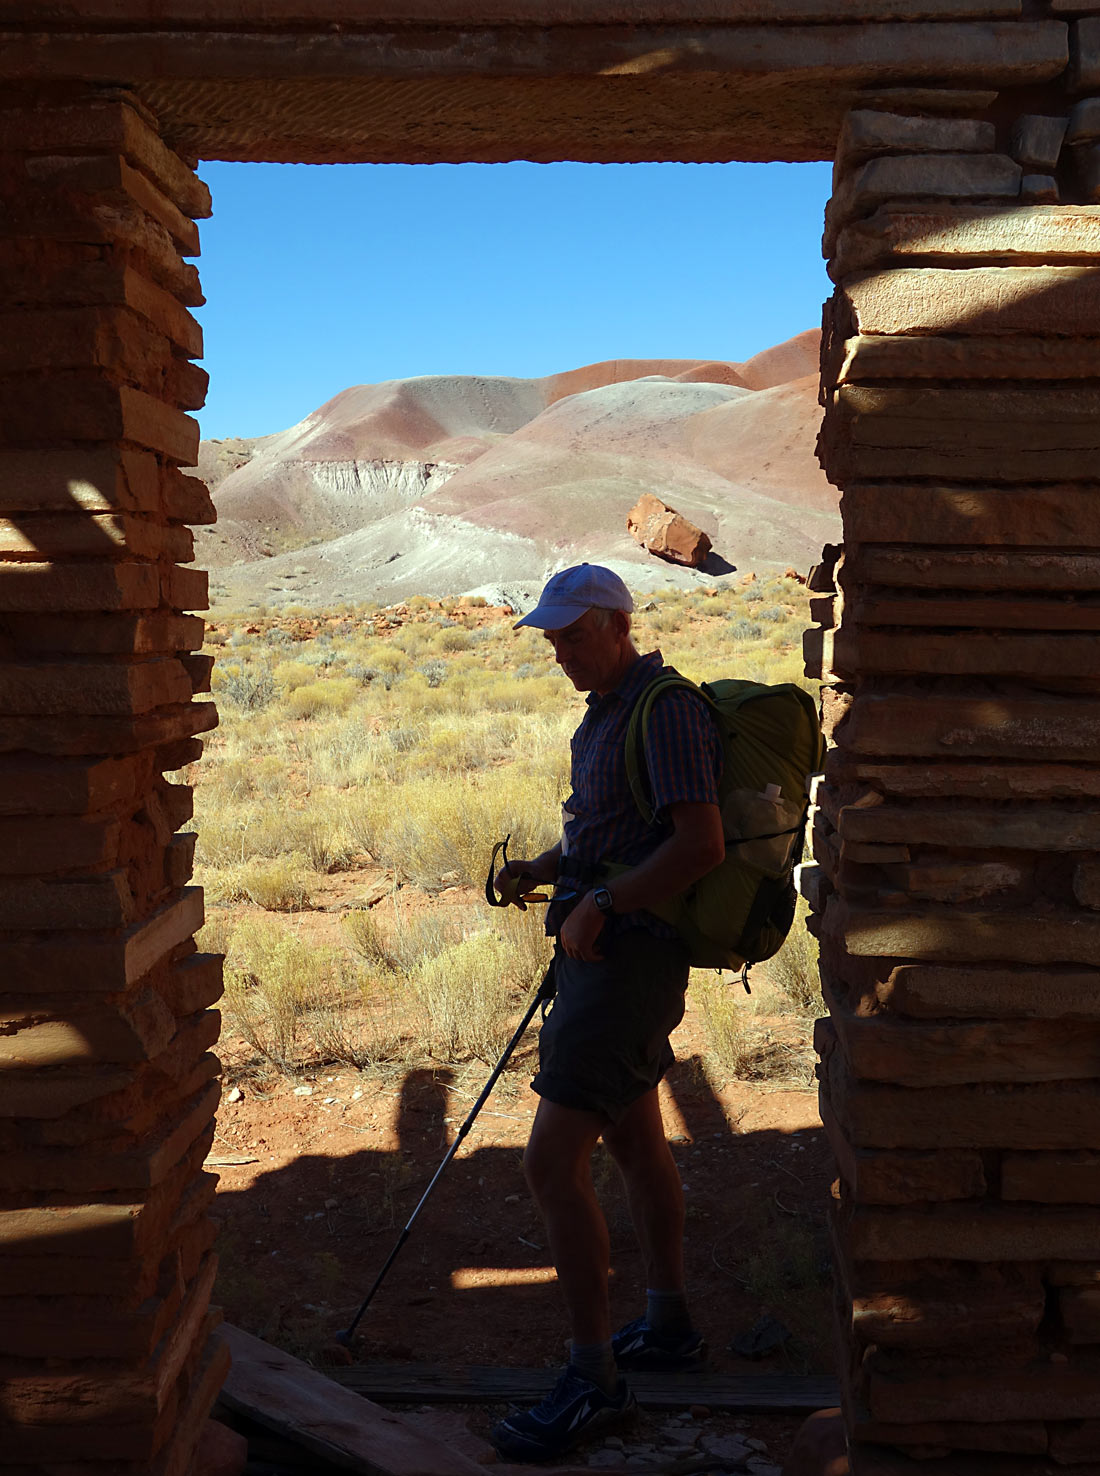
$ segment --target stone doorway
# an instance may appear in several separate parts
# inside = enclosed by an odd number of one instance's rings
[[[321,18],[311,0],[217,7],[129,0],[111,5],[4,7],[1,248],[7,285],[0,488],[4,519],[3,908],[3,1323],[8,1374],[2,1463],[182,1472],[225,1369],[207,1311],[213,1268],[205,1159],[215,1104],[217,960],[192,951],[202,898],[190,887],[189,793],[162,777],[194,759],[214,718],[200,646],[205,577],[188,567],[191,526],[214,516],[206,491],[190,477],[204,383],[195,321],[197,228],[209,204],[193,169],[198,157],[302,159],[837,157],[825,245],[837,290],[827,313],[822,456],[843,494],[844,554],[819,580],[820,656],[832,748],[818,802],[813,893],[831,1018],[821,1026],[823,1110],[841,1171],[834,1232],[846,1406],[856,1471],[1029,1473],[1096,1464],[1100,1441],[1096,1123],[1100,1014],[1094,958],[1100,846],[1093,493],[1098,445],[1096,282],[1100,20],[1085,0],[860,0],[841,9],[809,0],[749,0],[709,8],[666,0],[570,0],[549,17],[531,0],[470,0],[466,6],[347,4]]]

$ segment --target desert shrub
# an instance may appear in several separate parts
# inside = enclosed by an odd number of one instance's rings
[[[324,997],[303,1012],[301,1024],[323,1062],[342,1064],[361,1069],[402,1058],[406,1051],[392,979],[345,968]]]
[[[257,919],[241,923],[233,934],[226,962],[223,1004],[228,1026],[243,1038],[254,1051],[281,1070],[288,1071],[294,1068],[297,1023],[315,978],[319,953],[290,933]]]
[[[294,718],[309,718],[321,713],[346,712],[358,694],[358,684],[353,678],[331,678],[326,680],[313,681],[296,688],[287,695],[286,707]]]
[[[757,584],[753,584],[744,589],[742,595],[742,599],[748,603],[756,603],[764,600],[765,596],[764,590]]]
[[[693,994],[699,1005],[709,1052],[720,1073],[742,1080],[764,1080],[784,1073],[790,1065],[790,1053],[774,1040],[770,1032],[750,1019],[744,994],[732,984],[694,975]]]
[[[741,615],[731,622],[729,628],[731,636],[736,640],[759,640],[763,634],[763,630],[760,624]]]
[[[370,964],[391,966],[392,961],[387,930],[381,927],[377,915],[365,908],[355,908],[342,914],[340,918],[341,927],[354,950]]]
[[[431,776],[410,779],[392,790],[390,814],[378,839],[382,859],[424,887],[437,887],[448,873],[469,885],[481,885],[492,841],[510,834],[512,855],[537,855],[555,841],[560,825],[561,774],[511,766],[487,775],[469,774],[456,778]]]
[[[311,665],[296,659],[279,662],[275,667],[273,674],[276,684],[286,692],[291,692],[316,680],[315,672]]]
[[[471,632],[462,627],[453,626],[441,629],[437,637],[437,644],[442,651],[452,653],[470,650],[474,643]]]
[[[212,868],[204,873],[204,884],[211,902],[224,904],[247,901],[270,911],[295,911],[310,906],[311,870],[304,856],[296,852],[285,856],[269,857],[253,857],[225,868]]]
[[[825,1008],[821,992],[817,942],[807,929],[808,904],[803,899],[799,899],[794,925],[783,947],[766,965],[767,973],[797,1013],[815,1017],[824,1014]]]
[[[417,670],[424,678],[429,688],[438,689],[446,679],[449,673],[448,664],[443,660],[434,658],[422,663]]]
[[[276,685],[271,672],[267,667],[229,665],[215,668],[213,689],[221,700],[229,702],[242,711],[251,712],[259,711],[268,706],[276,696]]]
[[[783,606],[777,605],[763,606],[755,612],[756,619],[763,622],[769,623],[784,622],[788,619],[789,613]]]
[[[511,992],[507,983],[509,951],[503,940],[487,932],[451,944],[434,955],[421,959],[409,974],[413,993],[424,1013],[427,1026],[426,1037],[430,1052],[437,1059],[452,1061],[475,1057],[488,1063],[498,1058],[509,1035]]]

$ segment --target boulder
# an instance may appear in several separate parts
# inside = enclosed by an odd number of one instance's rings
[[[655,496],[647,493],[642,496],[627,515],[627,528],[635,540],[651,553],[674,563],[698,568],[703,566],[711,550],[711,541],[709,536]]]

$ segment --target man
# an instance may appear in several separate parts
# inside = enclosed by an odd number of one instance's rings
[[[556,995],[539,1037],[540,1068],[532,1084],[540,1099],[523,1165],[542,1217],[573,1331],[569,1364],[548,1400],[497,1425],[492,1438],[506,1459],[546,1460],[634,1412],[634,1400],[622,1372],[686,1367],[702,1358],[706,1348],[691,1321],[683,1289],[683,1188],[664,1131],[656,1087],[673,1060],[668,1035],[682,1018],[688,973],[687,951],[671,927],[646,910],[683,891],[723,859],[724,841],[716,790],[722,762],[718,737],[706,703],[688,689],[672,689],[655,702],[646,734],[645,759],[657,821],[647,826],[628,788],[624,741],[633,705],[664,665],[659,650],[641,656],[631,638],[632,597],[621,579],[607,568],[585,564],[559,572],[548,582],[535,609],[516,624],[542,629],[556,660],[577,690],[589,693],[587,713],[572,739],[571,795],[563,809],[563,839],[537,858],[512,861],[496,878],[501,895],[518,902],[539,883],[554,883],[562,897],[550,904],[546,930],[556,938],[553,972]],[[612,1337],[608,1303],[609,1244],[606,1224],[593,1189],[589,1159],[601,1136],[622,1172],[647,1275],[647,1312]],[[601,862],[625,866],[606,876]]]

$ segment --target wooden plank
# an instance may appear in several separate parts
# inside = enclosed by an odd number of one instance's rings
[[[360,1394],[339,1385],[307,1365],[227,1323],[219,1330],[232,1355],[232,1367],[220,1396],[225,1404],[335,1465],[368,1476],[485,1476],[482,1467],[408,1424],[400,1416],[376,1406]]]
[[[345,1388],[387,1402],[454,1403],[535,1402],[549,1392],[560,1370],[473,1366],[462,1368],[409,1364],[372,1364],[359,1367],[333,1369],[330,1377]],[[815,1410],[839,1404],[839,1386],[832,1376],[755,1375],[739,1377],[704,1368],[681,1374],[655,1373],[632,1373],[629,1380],[640,1405],[652,1408],[682,1408],[694,1403],[717,1409],[751,1412]]]

